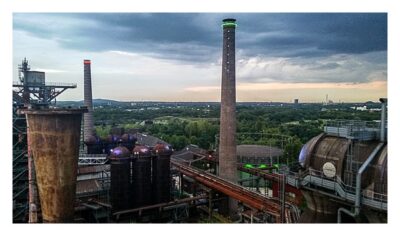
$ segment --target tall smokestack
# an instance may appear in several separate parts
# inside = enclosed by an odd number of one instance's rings
[[[236,19],[224,19],[222,24],[223,30],[223,44],[222,67],[221,101],[220,126],[219,157],[219,175],[225,179],[235,183],[237,182],[237,168],[236,141],[236,100],[235,77],[235,37]],[[237,209],[237,202],[233,199],[229,198],[229,213],[231,216],[235,214]]]
[[[84,141],[88,140],[89,137],[94,135],[95,134],[93,117],[93,108],[92,95],[91,74],[91,61],[89,60],[84,60],[84,104],[88,109],[88,113],[84,113]]]
[[[381,142],[385,142],[386,140],[386,114],[387,98],[380,98],[381,106],[381,119],[380,136],[380,140]]]
[[[73,222],[74,210],[79,149],[82,113],[88,111],[85,109],[52,109],[30,110],[20,110],[21,114],[26,114],[28,129],[28,137],[35,168],[40,202],[42,211],[43,221],[51,223]]]

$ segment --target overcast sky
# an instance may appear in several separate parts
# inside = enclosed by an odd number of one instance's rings
[[[319,102],[325,100],[326,93],[333,101],[377,101],[381,97],[387,97],[387,15],[382,13],[376,14],[357,13],[323,14],[308,13],[298,14],[288,13],[284,14],[272,13],[215,14],[207,13],[194,14],[170,13],[146,14],[142,13],[122,14],[107,13],[69,14],[13,13],[13,48],[14,80],[18,79],[17,67],[25,56],[28,59],[32,69],[45,71],[47,82],[69,82],[78,84],[78,88],[64,92],[58,100],[83,100],[83,59],[92,59],[92,81],[94,98],[101,98],[130,101],[154,100],[161,101],[219,101],[220,97],[222,38],[221,20],[230,16],[237,19],[236,42],[236,59],[237,101],[291,101],[295,98],[305,102]]]

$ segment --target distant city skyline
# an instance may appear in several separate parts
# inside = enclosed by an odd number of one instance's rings
[[[167,13],[148,14],[144,13],[126,13],[122,14],[110,13],[75,13],[71,14],[59,13],[13,13],[13,61],[14,81],[18,80],[18,66],[24,57],[28,59],[32,69],[46,71],[46,81],[77,83],[79,88],[66,91],[57,100],[83,100],[83,59],[91,59],[92,66],[93,97],[124,101],[220,101],[222,39],[221,20],[227,17],[236,18],[238,24],[236,36],[236,64],[237,102],[246,101],[266,102],[270,101],[291,102],[296,98],[301,102],[324,102],[327,94],[335,102],[352,102],[377,101],[381,97],[387,97],[387,14],[383,13],[284,13],[226,13],[222,14],[204,13],[197,14]]]

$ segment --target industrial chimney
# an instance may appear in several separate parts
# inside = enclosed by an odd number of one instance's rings
[[[92,94],[91,75],[91,61],[89,60],[84,60],[84,104],[88,109],[88,113],[84,113],[84,141],[90,140],[89,139],[89,137],[93,136],[95,133],[94,129],[93,112]]]
[[[380,98],[381,106],[381,116],[380,133],[380,140],[381,142],[385,142],[387,140],[386,127],[386,119],[387,121],[386,115],[386,111],[387,103],[388,99],[386,98]]]
[[[85,109],[27,109],[19,112],[27,115],[28,137],[31,152],[34,162],[39,193],[39,197],[42,211],[43,222],[54,223],[69,222],[73,222],[77,174],[82,113],[88,111]]]
[[[236,100],[235,77],[235,37],[236,19],[224,19],[222,24],[223,30],[223,43],[222,66],[221,102],[220,123],[219,157],[219,175],[225,179],[235,183],[237,182],[237,166],[236,143]],[[229,198],[229,213],[231,216],[236,213],[237,206],[237,202],[233,199]]]

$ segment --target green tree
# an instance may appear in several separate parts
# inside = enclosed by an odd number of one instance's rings
[[[303,143],[302,145],[301,140],[296,137],[287,143],[287,144],[284,148],[284,156],[283,154],[284,159],[288,164],[290,163],[297,162],[298,156],[302,147]]]

